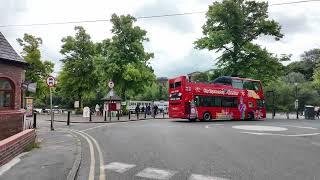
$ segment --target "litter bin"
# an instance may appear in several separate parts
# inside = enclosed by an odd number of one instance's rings
[[[315,107],[313,106],[305,106],[304,112],[305,116],[305,119],[314,120],[315,118]]]

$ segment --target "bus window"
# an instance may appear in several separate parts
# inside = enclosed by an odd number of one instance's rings
[[[232,79],[229,77],[220,77],[216,79],[212,82],[215,84],[230,85],[232,85]]]
[[[222,101],[222,97],[217,96],[213,98],[213,104],[211,104],[215,107],[221,107]]]
[[[174,84],[172,83],[170,83],[169,86],[170,88],[174,88]]]
[[[222,106],[225,107],[237,107],[237,98],[235,97],[223,97],[222,102]]]
[[[177,82],[174,84],[175,88],[182,86],[181,85],[181,81],[179,82]]]
[[[243,89],[243,84],[242,80],[234,79],[232,81],[232,87],[235,88],[239,89]]]
[[[195,104],[198,108],[200,105],[199,99],[200,97],[199,96],[195,96],[194,102],[195,100]]]
[[[244,80],[243,83],[243,88],[249,90],[254,90],[254,87],[252,81],[250,81]]]
[[[253,90],[258,91],[261,89],[260,84],[259,82],[252,82],[253,86]]]
[[[212,98],[208,96],[204,96],[203,99],[203,106],[206,107],[210,107],[211,105],[211,100]]]

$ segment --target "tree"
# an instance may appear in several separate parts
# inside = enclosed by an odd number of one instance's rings
[[[316,87],[320,88],[320,66],[318,66],[314,71],[313,77],[313,81]]]
[[[30,83],[37,83],[37,90],[35,96],[35,101],[36,101],[35,105],[44,104],[45,98],[47,94],[48,96],[48,89],[46,84],[45,83],[46,78],[53,72],[54,65],[52,62],[48,61],[42,61],[41,58],[41,53],[39,49],[42,44],[42,39],[29,34],[24,34],[24,38],[18,38],[17,41],[22,48],[23,49],[21,53],[26,62],[30,63],[29,64],[25,74],[25,80]],[[29,94],[31,93],[27,92],[27,96],[31,95]]]
[[[298,83],[303,83],[307,80],[305,80],[305,76],[303,74],[296,72],[290,72],[290,73],[286,75],[281,78],[283,81],[291,84]]]
[[[286,66],[287,73],[294,72],[300,73],[305,75],[306,80],[307,80],[311,81],[313,77],[314,71],[317,65],[320,61],[320,49],[311,49],[311,50],[304,52],[301,56],[301,61],[299,61],[293,62]]]
[[[237,0],[224,0],[221,2],[215,2],[210,6],[208,11],[206,14],[207,20],[203,27],[203,32],[204,36],[195,42],[196,48],[201,49],[216,50],[216,52],[222,51],[222,55],[218,59],[218,66],[224,69],[225,73],[235,76],[258,77],[261,72],[268,73],[267,76],[274,77],[280,74],[281,66],[279,58],[273,56],[265,49],[261,49],[259,45],[252,43],[252,41],[257,39],[261,35],[267,35],[274,36],[276,41],[283,37],[280,31],[280,25],[273,20],[268,19],[268,3],[264,2]]]
[[[193,79],[195,82],[209,82],[209,73],[207,72],[200,72],[200,73],[194,76]]]
[[[76,26],[75,29],[76,33],[74,37],[68,36],[62,39],[63,44],[60,53],[64,55],[64,59],[61,60],[63,64],[62,70],[58,78],[60,86],[60,90],[64,97],[68,97],[74,100],[79,100],[82,108],[83,106],[83,102],[93,97],[93,93],[96,88],[97,83],[97,79],[94,72],[95,68],[94,64],[95,48],[94,44],[91,40],[90,34],[87,34],[84,28],[80,26]]]
[[[98,58],[97,69],[99,69],[99,73],[104,77],[104,82],[111,78],[116,84],[115,89],[120,92],[120,96],[124,99],[126,98],[126,92],[129,91],[133,93],[142,93],[145,89],[146,86],[150,86],[155,80],[155,76],[153,70],[149,64],[149,60],[153,57],[153,53],[145,52],[143,43],[149,40],[146,36],[147,32],[138,26],[134,26],[135,18],[129,15],[124,16],[124,15],[119,16],[113,13],[111,20],[113,26],[111,31],[113,35],[111,39],[107,39],[97,45],[97,50],[103,57]]]

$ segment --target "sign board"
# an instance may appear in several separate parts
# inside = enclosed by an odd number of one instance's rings
[[[56,84],[55,78],[51,76],[49,76],[46,81],[47,84],[50,88],[55,86]]]
[[[27,97],[25,98],[26,100],[26,108],[25,106],[26,110],[26,116],[28,117],[32,117],[33,115],[33,98],[31,97]]]
[[[110,89],[113,89],[114,85],[114,82],[113,81],[109,81],[108,85]]]
[[[298,109],[298,105],[299,103],[297,98],[295,101],[295,109]]]
[[[74,108],[79,108],[79,101],[75,101],[74,104]]]

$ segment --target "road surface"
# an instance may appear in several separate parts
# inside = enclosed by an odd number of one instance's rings
[[[82,160],[78,175],[78,180],[96,179],[121,180],[169,179],[174,180],[274,180],[320,180],[320,120],[279,120],[253,121],[224,121],[191,123],[184,120],[157,119],[157,120],[104,124],[77,124],[72,126],[73,131],[83,140]]]

